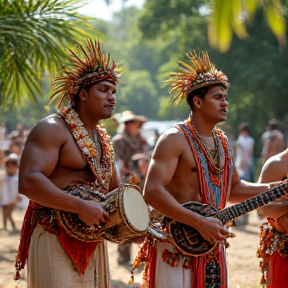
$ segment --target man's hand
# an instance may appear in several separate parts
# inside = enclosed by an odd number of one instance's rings
[[[209,242],[214,243],[220,242],[226,239],[229,235],[229,231],[226,226],[224,226],[220,220],[216,218],[212,217],[203,217],[200,222],[199,228],[197,228],[198,232],[202,235],[202,237],[209,241]]]
[[[95,202],[91,201],[87,201],[83,200],[81,204],[81,208],[78,214],[79,215],[79,219],[85,223],[87,225],[94,228],[94,224],[98,226],[105,222],[109,218],[109,214],[102,208],[100,203]]]

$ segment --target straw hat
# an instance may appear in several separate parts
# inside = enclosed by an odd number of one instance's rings
[[[145,117],[141,115],[135,115],[132,111],[128,110],[127,110],[123,112],[119,121],[121,123],[129,122],[130,121],[136,121],[143,122],[143,123],[147,121],[146,117]]]
[[[148,160],[150,160],[152,155],[152,151],[148,151],[141,153],[137,153],[132,156],[131,159],[133,161],[137,161],[141,159]]]

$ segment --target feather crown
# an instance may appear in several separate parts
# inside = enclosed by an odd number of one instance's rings
[[[71,54],[68,57],[69,62],[68,66],[62,68],[64,75],[58,76],[54,78],[51,85],[54,92],[50,98],[50,104],[55,98],[59,98],[56,106],[58,109],[65,98],[71,101],[73,106],[74,102],[74,95],[78,93],[79,89],[94,83],[105,80],[117,84],[119,80],[120,75],[117,71],[117,63],[110,59],[110,54],[104,55],[101,50],[100,41],[88,39],[84,45],[77,45],[78,53],[70,49],[69,50]]]
[[[228,81],[228,77],[221,71],[216,69],[213,63],[211,63],[207,51],[202,52],[202,56],[197,55],[195,51],[191,52],[191,50],[187,55],[193,65],[181,61],[177,61],[181,64],[181,71],[175,72],[170,74],[170,78],[165,81],[164,85],[170,85],[169,93],[174,93],[174,103],[177,104],[187,97],[189,93],[193,91],[202,87],[211,85],[219,83],[223,85],[228,89],[229,85]]]

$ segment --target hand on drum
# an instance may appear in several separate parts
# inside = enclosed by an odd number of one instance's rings
[[[91,227],[95,227],[95,225],[99,226],[103,223],[106,223],[106,221],[109,217],[109,214],[102,208],[101,204],[93,201],[81,201],[82,204],[80,210],[78,214],[79,215],[79,219],[85,223],[87,225]]]

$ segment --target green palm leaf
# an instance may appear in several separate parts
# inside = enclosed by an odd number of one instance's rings
[[[234,31],[240,39],[246,39],[248,35],[245,28],[245,21],[253,17],[257,8],[259,6],[265,10],[267,21],[273,34],[277,37],[280,47],[283,48],[285,41],[285,20],[283,14],[285,10],[281,0],[244,0],[213,0],[213,11],[209,21],[208,32],[210,45],[221,52],[227,52],[230,46]]]
[[[66,1],[54,0],[1,0],[0,5],[0,101],[5,109],[7,106],[24,103],[27,99],[37,103],[41,96],[41,82],[44,73],[52,75],[59,69],[63,62],[63,57],[68,47],[78,42],[82,42],[84,38],[91,37],[92,29],[88,23],[91,18],[82,16],[76,12],[79,7],[85,5],[85,2],[78,0],[70,0]],[[101,36],[96,30],[96,35]],[[95,37],[95,30],[92,35]]]

